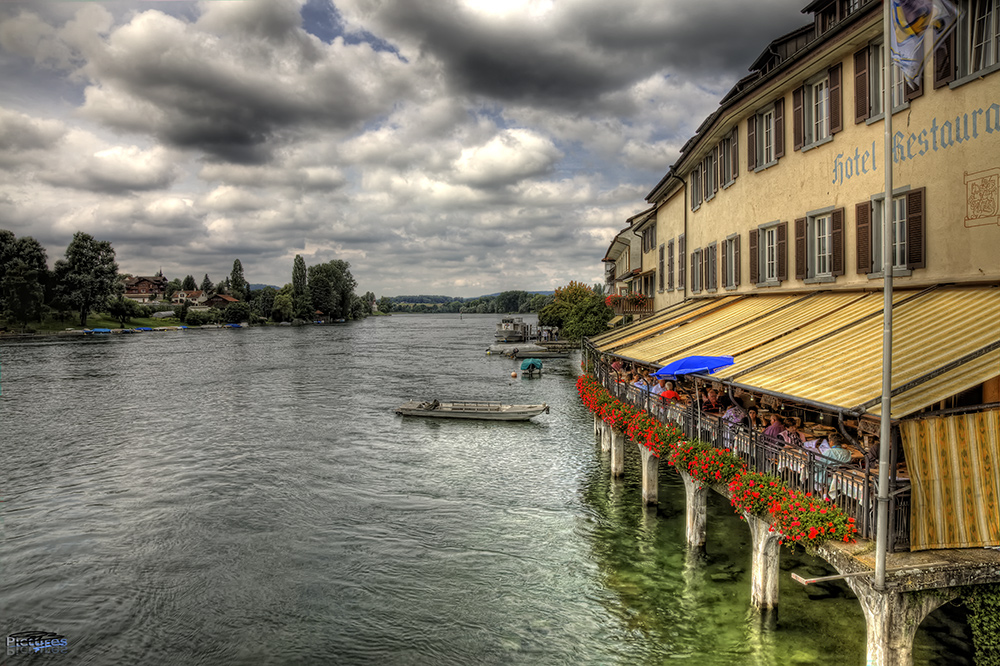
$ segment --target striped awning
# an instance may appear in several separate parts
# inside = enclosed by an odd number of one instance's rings
[[[880,413],[882,385],[883,294],[879,291],[828,292],[804,294],[747,295],[685,301],[636,324],[605,333],[591,340],[598,351],[658,366],[689,355],[732,355],[735,363],[712,376],[716,380],[793,397],[860,415]],[[942,286],[919,290],[896,290],[893,295],[893,418],[901,418],[1000,375],[1000,285],[963,287]]]

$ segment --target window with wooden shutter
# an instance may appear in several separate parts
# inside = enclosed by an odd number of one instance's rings
[[[944,86],[955,80],[956,76],[956,31],[952,30],[947,37],[940,41],[934,51],[934,78],[933,87],[936,89]]]
[[[845,271],[844,222],[844,209],[840,208],[832,212],[831,229],[831,239],[832,259],[831,274],[834,276],[844,275]]]
[[[757,117],[756,114],[750,117],[747,122],[747,167],[748,171],[753,171],[756,167],[756,131]]]
[[[870,117],[869,84],[868,72],[869,60],[869,47],[865,47],[854,54],[855,88],[855,123],[862,123]]]
[[[842,87],[842,65],[839,63],[829,69],[829,133],[833,135],[843,130]]]
[[[668,291],[673,291],[675,287],[675,261],[674,246],[675,242],[672,238],[667,244],[667,287]]]
[[[681,289],[685,288],[686,272],[686,245],[683,233],[678,239],[677,258],[678,256],[677,287]]]
[[[787,280],[787,222],[781,222],[777,227],[777,277],[778,281],[782,281]]]
[[[753,229],[748,233],[749,265],[749,277],[751,285],[755,285],[760,282],[759,275],[759,259],[758,248],[759,230]]]
[[[723,241],[722,246],[722,259],[721,263],[722,283],[723,287],[727,287],[731,286],[729,271],[729,264],[728,260],[729,256],[728,247],[729,243],[727,241]]]
[[[920,188],[906,193],[906,243],[907,269],[925,268],[924,199],[925,195],[925,188]]]
[[[658,275],[658,289],[662,292],[665,287],[665,248],[662,244],[659,246]]]
[[[738,126],[735,125],[731,133],[730,147],[731,151],[730,163],[731,169],[730,180],[735,180],[738,175]]]
[[[708,255],[707,259],[708,269],[707,267],[708,278],[706,282],[707,288],[714,291],[718,288],[718,248],[717,243],[712,243],[708,250]]]
[[[865,201],[856,205],[856,269],[857,273],[866,275],[872,272],[873,264],[872,260],[871,227],[871,201]]]
[[[807,259],[806,218],[797,218],[794,223],[795,269],[795,279],[805,279],[808,277],[807,270]]]
[[[792,94],[793,104],[793,150],[800,150],[803,146],[805,142],[805,116],[805,112],[803,103],[804,93],[804,87],[799,87],[794,90]]]
[[[780,98],[776,100],[774,107],[774,156],[776,160],[784,155],[784,123],[783,118],[784,102],[784,98]]]
[[[740,284],[740,278],[741,274],[740,265],[741,258],[740,253],[740,236],[738,235],[734,238],[733,247],[733,286],[737,288]]]

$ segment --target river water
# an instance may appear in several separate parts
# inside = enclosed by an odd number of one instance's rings
[[[209,330],[6,343],[0,350],[0,442],[3,472],[0,556],[0,634],[29,630],[57,632],[68,639],[67,655],[12,655],[7,663],[140,664],[717,664],[722,665],[863,664],[865,623],[858,604],[840,583],[801,588],[786,573],[833,573],[819,560],[782,551],[781,610],[776,629],[762,628],[749,609],[749,532],[720,497],[710,497],[707,558],[699,562],[685,561],[683,486],[665,464],[661,471],[659,508],[643,510],[638,455],[629,448],[624,482],[609,481],[609,462],[592,435],[592,420],[574,392],[581,358],[546,360],[541,379],[510,378],[518,362],[486,354],[498,316],[400,315],[324,327]],[[395,416],[393,408],[408,399],[469,398],[551,404],[552,410],[527,423],[453,422]],[[917,634],[916,664],[971,664],[965,624],[947,609],[932,614]]]

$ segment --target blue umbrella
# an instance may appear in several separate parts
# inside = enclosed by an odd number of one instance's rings
[[[711,374],[720,368],[734,364],[733,356],[689,356],[671,362],[656,371],[653,376],[660,377],[699,373]]]

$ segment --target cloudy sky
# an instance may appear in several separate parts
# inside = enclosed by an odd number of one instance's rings
[[[309,265],[335,259],[349,260],[360,292],[470,296],[510,289],[547,290],[575,280],[591,283],[604,279],[600,260],[612,238],[678,156],[678,150],[770,40],[809,22],[801,0],[267,0],[65,2],[0,0],[0,228],[37,238],[55,262],[78,229],[113,243],[123,272],[223,279],[239,258],[249,282],[289,283],[294,255],[301,254]]]

